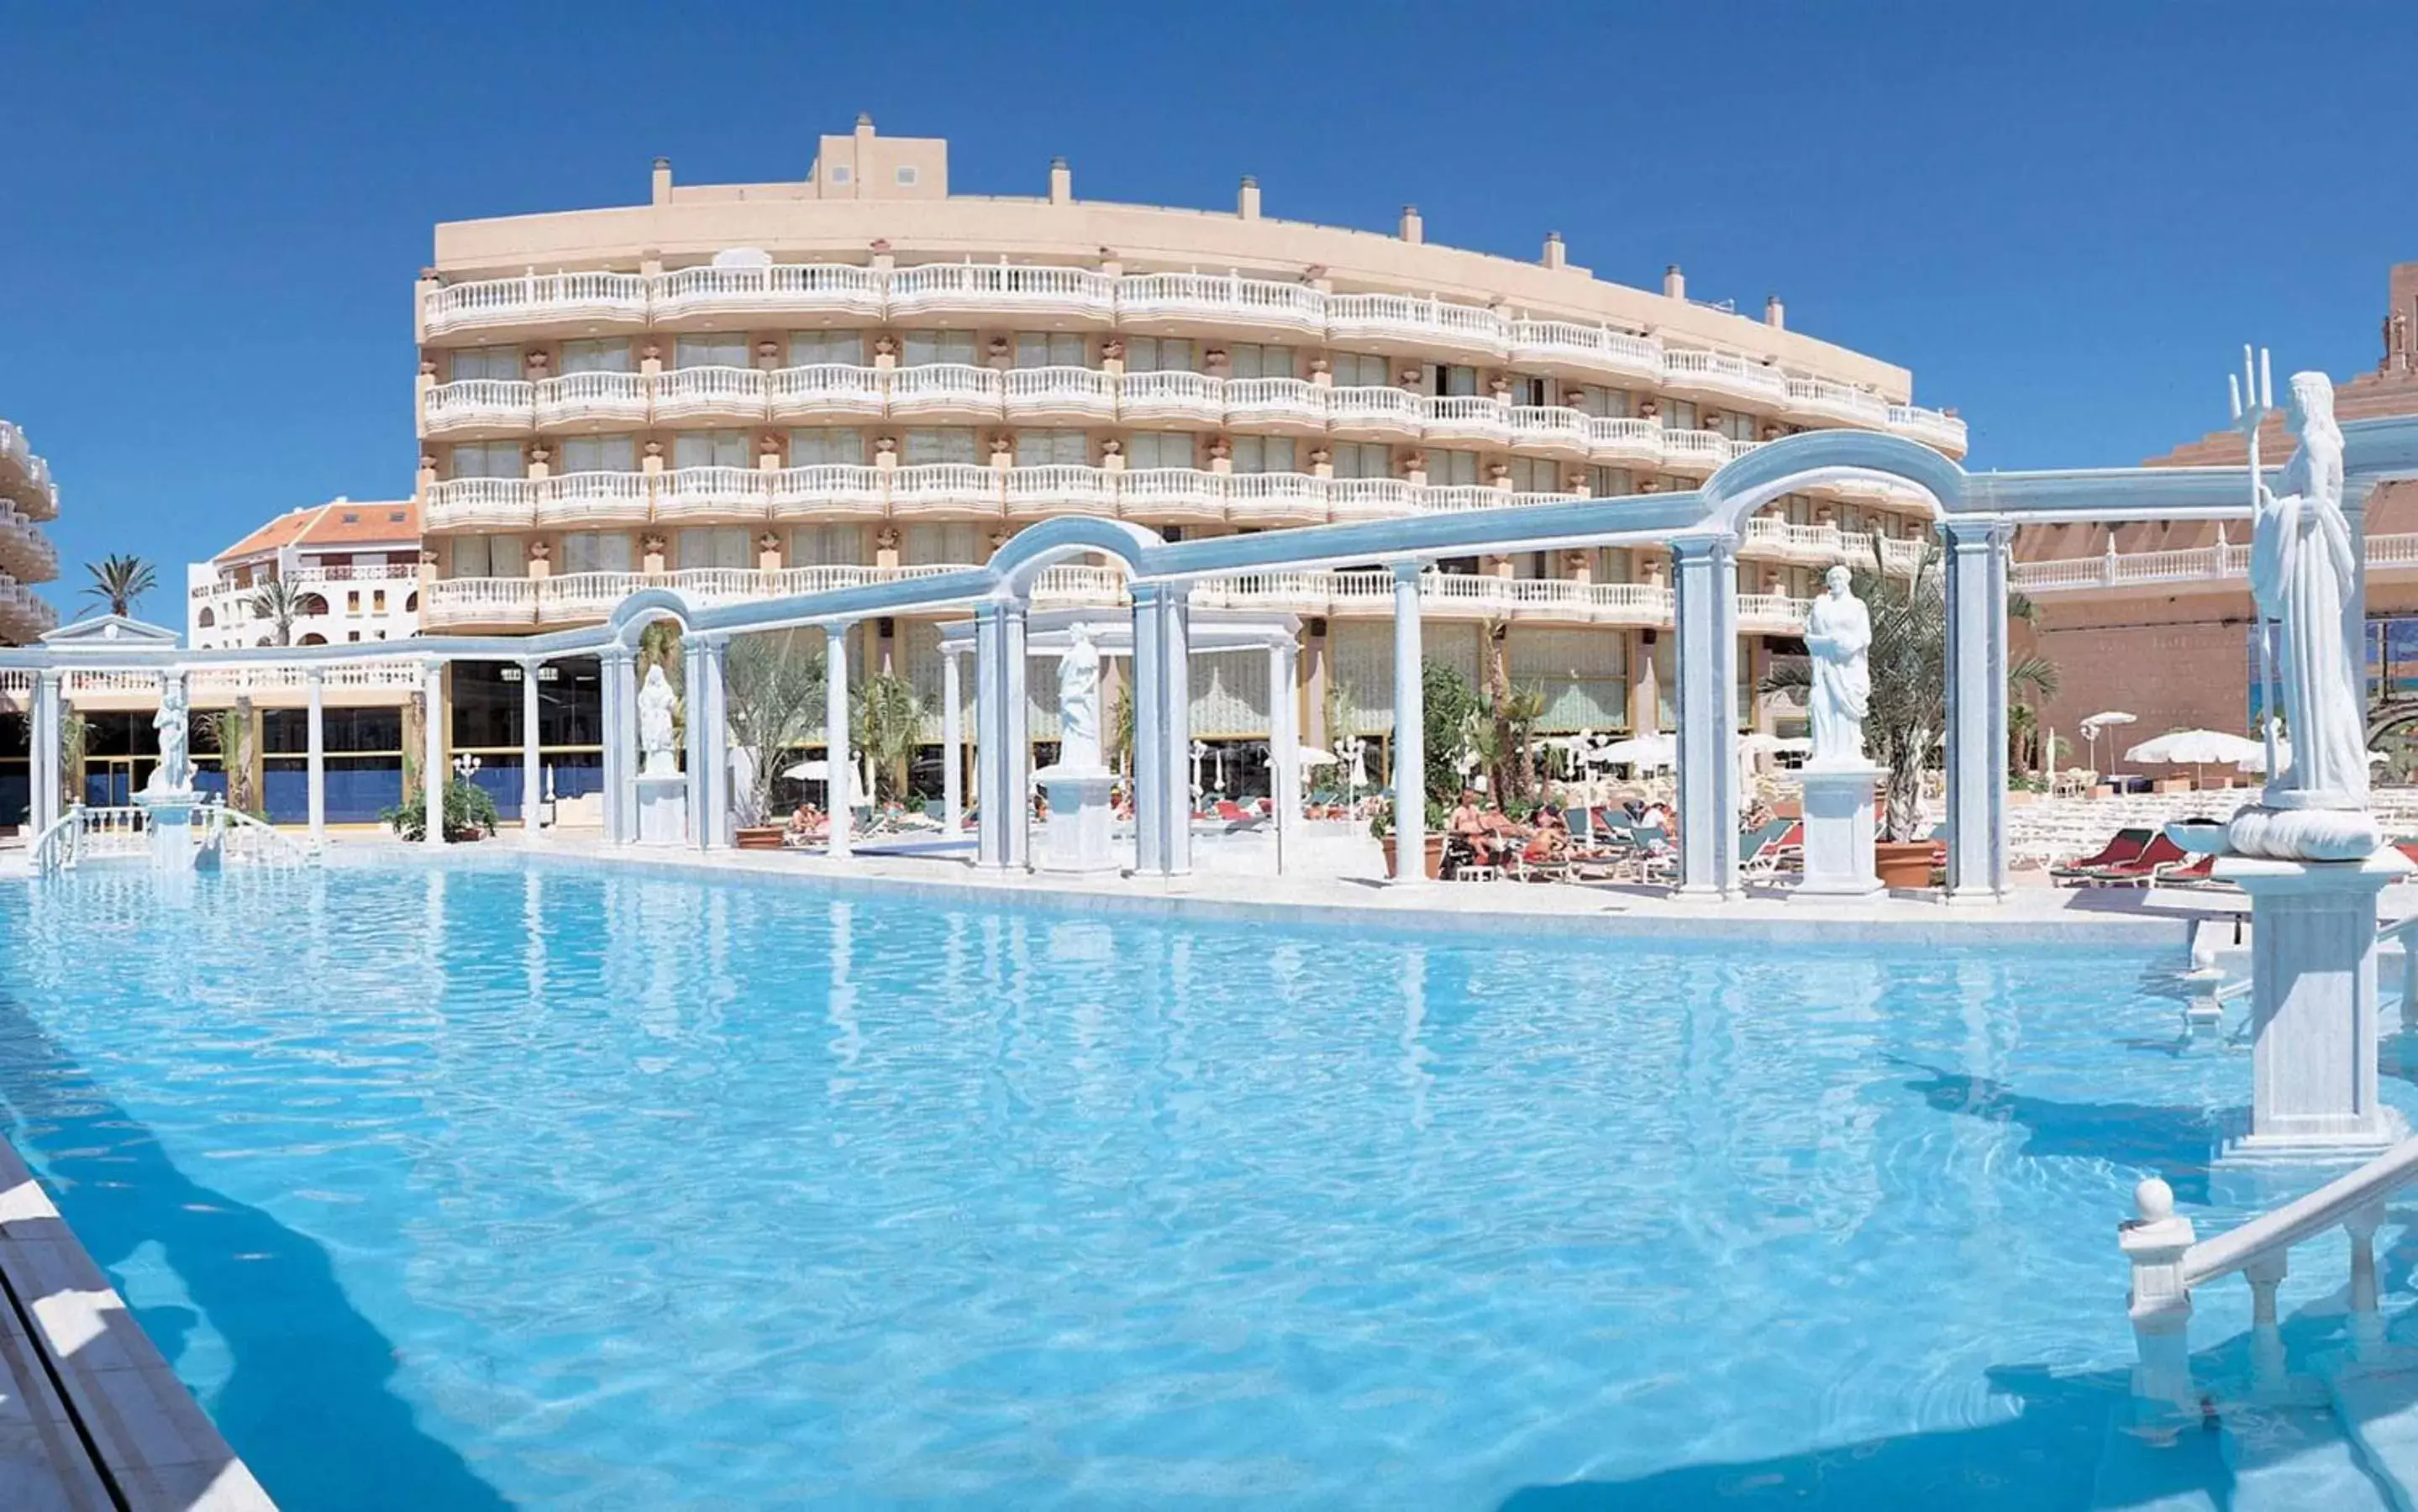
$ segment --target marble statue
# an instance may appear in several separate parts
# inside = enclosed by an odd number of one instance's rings
[[[2238,852],[2284,860],[2349,860],[2364,858],[2381,842],[2380,832],[2365,813],[2369,791],[2358,577],[2361,549],[2343,510],[2343,437],[2334,420],[2332,380],[2320,372],[2301,372],[2288,381],[2288,413],[2298,448],[2274,486],[2256,480],[2250,576],[2256,605],[2276,627],[2273,661],[2289,754],[2268,777],[2260,804],[2239,817],[2228,835]],[[2244,414],[2244,430],[2256,424],[2264,407],[2255,405]]]
[[[1812,658],[1812,682],[1808,699],[1812,745],[1808,766],[1867,766],[1861,726],[1869,709],[1871,686],[1867,657],[1873,635],[1868,607],[1851,592],[1849,569],[1834,565],[1826,575],[1827,593],[1813,603],[1803,636]]]
[[[660,663],[650,667],[637,698],[638,730],[643,760],[640,776],[650,778],[677,776],[674,710],[677,699]]]
[[[1058,766],[1068,770],[1090,771],[1102,768],[1100,692],[1102,658],[1086,627],[1078,624],[1070,631],[1070,643],[1059,663],[1059,700],[1061,741]]]
[[[146,785],[146,791],[158,793],[186,793],[191,789],[191,765],[189,753],[189,722],[188,702],[181,675],[163,673],[161,704],[152,722],[157,737],[159,758]]]

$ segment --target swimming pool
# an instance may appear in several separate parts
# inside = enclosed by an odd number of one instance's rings
[[[491,861],[204,880],[194,904],[153,917],[144,879],[99,872],[0,893],[0,1088],[19,1146],[230,1441],[285,1507],[868,1505],[1874,1506],[1886,1495],[2024,1508],[2082,1505],[2132,1351],[2112,1228],[2150,1168],[2198,1202],[2214,1111],[2247,1099],[2244,1058],[2179,1044],[2170,955],[2088,949],[1774,951],[1153,921],[825,892],[803,884]],[[2231,1290],[2202,1302],[2201,1339],[2241,1324]],[[2296,1260],[2293,1285],[2321,1291],[2341,1264]]]

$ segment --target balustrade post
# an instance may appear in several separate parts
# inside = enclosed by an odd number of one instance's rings
[[[522,663],[522,820],[525,833],[533,837],[539,832],[542,798],[540,728],[541,719],[540,677],[543,660],[532,658]]]
[[[849,724],[848,656],[847,639],[850,626],[846,620],[826,624],[825,752],[827,830],[827,855],[834,860],[848,860],[852,854],[852,757]]]
[[[2132,1266],[2129,1309],[2139,1355],[2132,1374],[2132,1392],[2137,1402],[2188,1410],[2194,1401],[2187,1345],[2191,1300],[2182,1262],[2196,1238],[2191,1220],[2175,1214],[2173,1194],[2165,1181],[2153,1177],[2140,1183],[2135,1191],[2136,1217],[2120,1225],[2120,1247]]]
[[[2350,1246],[2349,1307],[2349,1329],[2354,1354],[2363,1359],[2373,1357],[2384,1344],[2385,1331],[2380,1309],[2380,1295],[2373,1239],[2385,1215],[2385,1205],[2380,1201],[2351,1213],[2343,1223]]]
[[[2242,1269],[2253,1294],[2252,1367],[2255,1392],[2270,1400],[2284,1392],[2287,1371],[2285,1348],[2280,1334],[2277,1308],[2277,1290],[2288,1270],[2288,1252],[2281,1247],[2249,1260]]]
[[[943,676],[941,723],[942,726],[944,835],[953,844],[962,835],[964,808],[962,757],[963,741],[959,654],[946,649],[941,656]]]
[[[1395,612],[1394,659],[1393,808],[1396,883],[1416,885],[1426,882],[1426,842],[1423,655],[1420,592],[1423,562],[1407,561],[1393,563]]]
[[[314,665],[307,674],[308,693],[306,740],[306,798],[310,842],[314,851],[324,848],[326,817],[324,725],[324,670]]]

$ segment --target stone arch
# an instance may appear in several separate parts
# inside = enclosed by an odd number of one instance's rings
[[[1883,433],[1839,429],[1801,433],[1760,446],[1718,468],[1703,488],[1704,527],[1734,534],[1759,510],[1776,498],[1844,473],[1876,474],[1924,488],[1937,502],[1943,517],[1961,512],[1966,500],[1966,473],[1956,463],[1927,446]]]
[[[1041,571],[1070,557],[1094,553],[1112,558],[1131,575],[1139,575],[1145,553],[1164,542],[1155,531],[1129,523],[1091,516],[1066,516],[1042,521],[1017,533],[995,553],[987,565],[995,583],[994,596],[1027,600]]]
[[[606,624],[610,644],[635,649],[646,626],[659,619],[670,619],[677,623],[684,634],[694,630],[696,609],[679,590],[663,588],[650,588],[629,595],[615,608]]]

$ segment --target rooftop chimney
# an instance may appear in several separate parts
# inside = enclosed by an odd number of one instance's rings
[[[1409,243],[1416,244],[1423,242],[1423,223],[1417,207],[1414,205],[1405,205],[1402,209],[1398,231],[1400,238]]]
[[[1254,176],[1245,175],[1242,178],[1238,193],[1237,211],[1240,220],[1254,221],[1260,218],[1261,203],[1260,190]]]
[[[671,164],[668,158],[659,156],[653,160],[650,202],[658,206],[671,203],[673,179]]]
[[[1542,265],[1549,268],[1561,268],[1567,266],[1566,251],[1562,237],[1557,230],[1548,233],[1543,249]]]
[[[1063,157],[1054,157],[1050,162],[1048,201],[1054,205],[1072,204],[1071,172],[1066,160]]]
[[[1776,329],[1785,329],[1784,306],[1776,293],[1768,296],[1763,318],[1768,327]]]
[[[1662,285],[1662,293],[1667,298],[1683,299],[1686,296],[1685,278],[1679,266],[1675,263],[1666,267]]]

